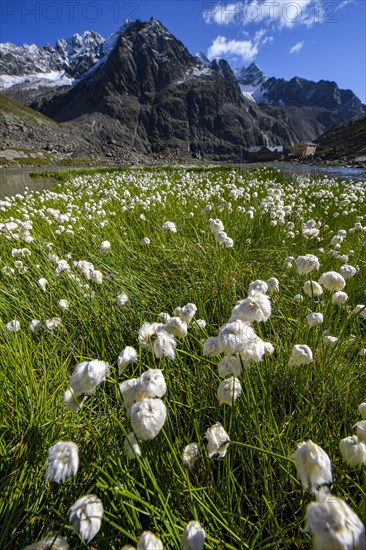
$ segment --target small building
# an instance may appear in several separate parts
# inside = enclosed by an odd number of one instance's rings
[[[292,148],[292,155],[295,157],[303,157],[315,154],[317,145],[313,143],[309,142],[301,142],[294,144]]]
[[[283,156],[284,152],[283,146],[252,146],[249,150],[249,157],[251,162],[272,161],[280,159]]]

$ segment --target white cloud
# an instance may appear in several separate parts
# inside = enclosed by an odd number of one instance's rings
[[[208,58],[211,59],[218,57],[233,58],[239,58],[244,61],[252,61],[258,53],[258,44],[256,44],[250,40],[242,40],[242,41],[233,39],[229,40],[223,36],[218,36],[211,44],[207,51]]]
[[[218,3],[208,3],[204,4],[206,8],[203,13],[203,19],[205,23],[213,23],[221,25],[226,25],[234,23],[243,25],[252,24],[261,24],[267,26],[273,26],[280,29],[285,28],[291,28],[302,25],[309,28],[318,23],[323,23],[337,20],[337,15],[340,9],[353,2],[353,0],[339,0],[338,3],[332,2],[324,2],[321,0],[244,0],[233,3],[218,2]]]
[[[232,61],[240,60],[246,62],[251,61],[256,57],[259,52],[259,49],[264,45],[273,41],[273,36],[267,36],[267,29],[260,29],[255,34],[253,39],[249,39],[249,33],[245,32],[243,33],[247,38],[242,40],[233,39],[229,39],[221,35],[217,36],[213,41],[207,51],[207,56],[209,59],[213,59],[217,57],[221,57],[229,59]]]
[[[291,54],[299,54],[304,45],[305,41],[301,41],[297,43],[289,50],[290,55]]]

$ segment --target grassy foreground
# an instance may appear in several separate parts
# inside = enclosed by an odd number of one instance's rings
[[[310,548],[311,538],[303,531],[305,508],[312,498],[299,484],[291,456],[300,442],[310,439],[326,450],[333,464],[333,494],[343,497],[364,523],[366,519],[366,486],[364,469],[352,469],[343,462],[338,447],[340,439],[352,434],[359,415],[356,407],[366,399],[366,357],[359,354],[366,346],[366,321],[352,309],[366,302],[366,183],[286,176],[276,170],[194,169],[139,170],[78,176],[50,191],[23,194],[0,202],[0,396],[1,425],[0,440],[0,549],[21,548],[53,532],[67,537],[71,548],[86,548],[82,539],[72,532],[67,511],[80,496],[93,492],[101,499],[105,511],[100,531],[89,545],[98,549],[119,549],[125,544],[136,544],[142,531],[149,529],[162,539],[165,548],[178,548],[183,530],[190,520],[197,519],[206,530],[206,549]],[[279,291],[271,294],[272,314],[267,322],[252,324],[257,334],[276,348],[274,354],[242,370],[242,395],[231,405],[220,405],[216,394],[220,381],[217,365],[222,357],[203,357],[203,342],[228,321],[236,301],[247,297],[249,284],[257,278],[266,281],[273,276],[279,280]],[[149,368],[163,369],[168,390],[163,400],[168,412],[164,428],[154,440],[142,442],[140,458],[128,461],[122,444],[131,427],[119,390],[120,382],[140,375]],[[162,311],[170,314],[190,301],[198,306],[195,318],[207,321],[205,329],[191,324],[186,338],[177,339],[176,359],[156,359],[153,352],[138,346],[138,331],[144,321],[155,322]],[[76,364],[93,358],[109,362],[112,374],[85,402],[79,413],[68,412],[62,399]],[[47,449],[59,440],[78,443],[80,463],[78,474],[59,486],[45,481]],[[303,284],[327,271],[337,271],[346,263],[358,268],[358,273],[347,280],[348,301],[342,306],[332,305],[332,294],[326,290],[319,298],[303,295]],[[219,421],[231,438],[225,458],[208,458],[204,436],[207,428]],[[284,259],[310,253],[319,257],[320,269],[300,276],[294,263]],[[308,344],[315,360],[307,366],[288,365],[294,344]],[[220,218],[235,246],[221,248],[210,231],[209,218]],[[125,346],[135,346],[139,360],[118,377],[117,357]],[[72,265],[86,259],[104,276],[102,285],[86,280]],[[200,456],[191,470],[182,463],[183,448],[191,442],[199,442]],[[59,316],[63,323],[56,328],[33,333],[28,326],[33,319],[43,321]],[[311,311],[324,313],[324,324],[309,329],[306,317]],[[118,293],[126,292],[132,306],[120,308],[116,302]],[[56,276],[57,259],[66,259],[71,269]],[[6,332],[5,325],[14,319],[20,322],[20,332]],[[177,233],[160,231],[165,221],[175,222]],[[28,248],[32,255],[14,258],[13,249]],[[102,255],[99,245],[108,239],[111,251]],[[334,345],[324,342],[324,334],[339,338]],[[71,304],[66,312],[58,307],[60,298]],[[48,279],[45,292],[37,285],[40,278]],[[343,229],[346,237],[331,241]],[[149,245],[140,244],[145,236],[151,240]],[[302,302],[293,298],[302,293]]]

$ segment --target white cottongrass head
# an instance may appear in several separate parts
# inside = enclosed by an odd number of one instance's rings
[[[318,297],[322,295],[323,294],[323,290],[320,284],[315,281],[307,281],[304,283],[303,290],[304,294],[311,297]]]
[[[54,317],[50,319],[46,319],[44,322],[44,327],[48,330],[52,330],[61,326],[62,322],[61,318],[57,317]]]
[[[78,499],[69,509],[69,521],[73,527],[75,532],[79,533],[85,542],[88,543],[96,536],[100,529],[103,515],[104,512],[101,500],[95,494],[88,494]]]
[[[348,296],[346,292],[342,291],[336,291],[332,296],[332,304],[337,305],[342,305],[348,300]]]
[[[339,446],[340,452],[344,461],[350,466],[355,468],[359,467],[360,468],[366,464],[366,446],[365,442],[360,441],[356,434],[345,438],[340,441]]]
[[[198,521],[190,521],[187,525],[183,533],[180,543],[180,550],[203,550],[204,542],[206,538],[206,534],[204,530]]]
[[[322,286],[328,290],[333,292],[342,291],[345,286],[346,286],[346,282],[342,275],[334,271],[330,271],[322,274],[318,281]]]
[[[197,306],[193,303],[188,303],[184,306],[175,308],[173,312],[173,315],[178,317],[184,322],[188,325],[189,324],[190,324],[197,310]]]
[[[260,292],[252,292],[247,298],[237,303],[232,310],[230,321],[239,320],[243,321],[245,323],[260,322],[268,320],[271,314],[271,302],[268,296]]]
[[[29,327],[32,333],[37,333],[42,329],[43,325],[41,321],[39,320],[32,320],[30,323]]]
[[[170,317],[166,322],[164,328],[166,331],[172,334],[176,337],[183,338],[187,336],[187,323],[183,321],[180,317],[176,316],[177,317]]]
[[[183,451],[183,463],[190,468],[193,467],[195,462],[199,456],[199,447],[198,443],[194,442],[192,442],[185,447]]]
[[[362,421],[357,422],[354,427],[356,427],[356,433],[358,438],[360,442],[362,442],[366,444],[366,420],[362,420]]]
[[[230,440],[229,436],[223,427],[220,423],[216,423],[206,430],[205,437],[207,441],[207,449],[209,454],[209,458],[217,457],[224,458],[227,452],[229,446]]]
[[[329,494],[321,502],[313,502],[307,505],[305,530],[313,535],[313,549],[316,550],[366,550],[365,528],[361,521],[348,505],[341,499]]]
[[[117,296],[117,303],[118,307],[122,308],[131,306],[131,302],[129,297],[128,297],[126,293],[122,292],[120,292]]]
[[[140,401],[147,398],[160,398],[164,396],[167,390],[165,379],[163,374],[161,370],[157,369],[150,369],[145,372],[139,377],[135,395],[135,400]]]
[[[137,352],[133,347],[129,346],[126,346],[119,355],[118,360],[118,374],[120,375],[124,372],[128,365],[129,365],[136,362],[137,360]]]
[[[169,233],[167,232],[176,233],[177,231],[177,229],[175,223],[170,221],[167,221],[162,225],[161,230],[163,233]]]
[[[346,264],[345,264],[339,269],[339,273],[346,279],[350,278],[356,275],[358,270],[354,267],[350,265]]]
[[[67,311],[69,308],[69,302],[65,299],[60,299],[58,303],[58,307],[63,311]]]
[[[241,395],[242,390],[240,382],[238,378],[234,377],[230,377],[222,381],[219,386],[217,393],[217,396],[220,404],[226,404],[231,406],[236,399]]]
[[[310,364],[313,360],[313,356],[312,351],[309,346],[305,345],[294,345],[289,363],[291,365],[303,365]]]
[[[124,449],[128,459],[135,459],[136,457],[137,456],[141,456],[141,450],[138,444],[135,434],[132,432],[125,438],[124,443]]]
[[[103,282],[103,277],[102,272],[98,270],[94,270],[91,275],[91,281],[97,284],[101,285]]]
[[[76,366],[70,378],[70,386],[74,393],[77,397],[83,394],[88,394],[93,393],[100,384],[106,380],[106,378],[110,373],[110,369],[108,363],[100,360],[94,360],[92,361],[82,362]]]
[[[76,475],[79,463],[78,452],[78,445],[72,442],[59,441],[48,449],[48,453],[47,468],[45,476],[46,480],[57,483],[63,483],[70,477]]]
[[[325,335],[323,339],[324,343],[331,344],[331,345],[335,345],[337,343],[338,339],[339,338],[329,335]]]
[[[226,356],[219,362],[218,367],[219,376],[222,378],[226,378],[226,376],[230,376],[239,377],[242,373],[242,365],[240,359],[238,355],[234,355],[230,356]]]
[[[297,449],[291,457],[294,461],[296,468],[298,477],[302,483],[303,487],[314,492],[319,486],[332,483],[332,470],[330,458],[321,447],[317,445],[310,440],[299,444]]]
[[[219,219],[214,219],[210,218],[210,221],[209,219],[211,233],[216,236],[218,232],[224,231],[224,226],[221,220]]]
[[[262,280],[257,280],[252,282],[249,285],[248,294],[249,296],[258,293],[266,294],[268,290],[268,283]],[[277,284],[278,282],[276,278]]]
[[[21,326],[18,320],[12,320],[5,325],[5,332],[9,333],[14,332],[18,332],[21,330]]]
[[[131,409],[131,422],[132,428],[138,439],[145,440],[150,440],[155,438],[163,427],[166,419],[167,413],[166,407],[161,399],[148,398],[150,399],[145,399],[134,404]]]
[[[150,245],[151,242],[149,237],[145,237],[141,239],[140,244],[145,245]]]
[[[69,545],[66,538],[53,534],[54,535],[49,535],[43,538],[36,542],[26,546],[23,550],[69,550]]]
[[[144,322],[141,326],[138,333],[138,339],[139,343],[142,347],[146,349],[150,349],[153,342],[156,339],[158,332],[164,330],[164,325],[161,323],[154,323]]]
[[[129,411],[135,401],[136,392],[138,384],[138,378],[133,378],[122,382],[119,386],[119,390],[121,394],[124,404],[125,408]]]
[[[268,288],[268,292],[272,293],[275,292],[279,292],[279,282],[277,278],[273,277],[272,277],[266,281],[267,286]]]
[[[324,319],[322,313],[313,312],[307,315],[307,320],[309,328],[311,328],[323,324]]]
[[[220,354],[220,345],[219,338],[217,337],[209,337],[204,343],[203,351],[203,355],[206,356],[216,356]]]
[[[111,245],[109,241],[103,241],[100,246],[99,252],[102,254],[108,253],[111,249]]]
[[[363,420],[366,420],[366,402],[359,404],[358,410]]]
[[[163,550],[163,545],[162,541],[151,532],[149,531],[144,531],[140,537],[138,541],[137,548],[137,550]]]
[[[64,402],[66,407],[68,411],[73,412],[79,412],[82,406],[86,399],[86,396],[76,396],[72,389],[68,389],[64,394]]]
[[[38,285],[44,293],[46,291],[46,287],[48,283],[48,280],[44,278],[40,278],[38,281]]]
[[[175,360],[175,348],[177,344],[175,340],[173,335],[164,330],[160,330],[157,334],[155,339],[153,343],[153,347],[154,353],[156,358],[161,359],[163,356],[171,360]]]
[[[307,254],[303,256],[299,256],[296,260],[296,264],[297,270],[299,274],[307,274],[314,270],[318,270],[320,266],[319,260],[316,255],[311,254]]]
[[[247,324],[240,320],[235,320],[235,321],[227,323],[220,328],[219,339],[219,344],[220,352],[229,355],[245,351],[246,346],[253,342],[257,337],[253,329]]]

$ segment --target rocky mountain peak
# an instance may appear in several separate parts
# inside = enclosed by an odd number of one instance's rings
[[[263,84],[267,79],[266,75],[263,72],[255,63],[251,63],[249,66],[240,68],[235,68],[234,73],[238,81],[238,83],[244,86],[258,86]]]

